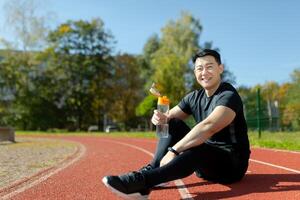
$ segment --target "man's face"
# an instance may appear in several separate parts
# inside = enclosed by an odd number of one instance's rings
[[[223,67],[222,63],[221,65],[218,64],[213,56],[207,55],[208,56],[201,57],[196,59],[194,71],[197,81],[203,88],[208,90],[213,88],[217,86],[221,80],[221,78],[220,76],[223,71]]]

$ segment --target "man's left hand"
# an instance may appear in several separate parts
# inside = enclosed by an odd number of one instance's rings
[[[175,157],[177,156],[173,153],[169,151],[167,153],[163,158],[160,163],[160,167],[161,167],[167,164],[172,160],[173,160],[174,156]]]

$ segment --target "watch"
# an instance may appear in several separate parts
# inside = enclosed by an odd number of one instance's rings
[[[179,152],[178,152],[174,149],[172,147],[168,147],[168,151],[169,151],[175,154],[175,155],[179,155]]]

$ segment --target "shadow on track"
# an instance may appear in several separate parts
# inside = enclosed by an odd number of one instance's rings
[[[191,193],[191,194],[195,200],[200,200],[206,199],[213,200],[230,198],[237,197],[254,193],[273,193],[287,191],[300,191],[300,174],[247,174],[242,181],[233,184],[229,184],[225,185],[229,189],[226,191],[219,191],[205,192],[201,191],[201,186],[210,185],[216,183],[208,182],[203,182],[188,184],[184,185],[187,189],[191,188],[198,187],[199,192],[195,192]],[[174,186],[170,186],[172,187],[158,188],[156,190],[171,188],[177,188]]]

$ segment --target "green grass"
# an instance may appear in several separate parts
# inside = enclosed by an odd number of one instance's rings
[[[122,137],[141,138],[156,138],[156,134],[153,132],[114,132],[110,133],[100,132],[94,132],[90,133],[86,132],[69,132],[65,131],[57,132],[52,132],[34,131],[16,131],[16,135],[24,136],[25,135],[33,135],[37,136],[39,135],[43,136],[47,135],[61,136],[67,135],[74,136],[98,136],[117,137]]]
[[[293,150],[300,151],[300,132],[262,132],[261,137],[262,138],[258,138],[258,133],[256,132],[250,132],[249,135],[250,143],[252,146],[259,147],[274,148],[278,149]]]
[[[300,151],[300,132],[262,132],[261,138],[258,138],[258,132],[249,132],[249,138],[251,146],[258,147],[272,148],[289,150],[293,150]],[[144,138],[156,138],[156,134],[153,132],[115,132],[111,133],[97,132],[90,133],[84,132],[68,132],[64,131],[58,132],[51,132],[31,131],[17,131],[17,135],[55,135],[60,136],[64,135],[85,136],[93,136],[100,137],[98,136],[113,137],[121,137]]]

